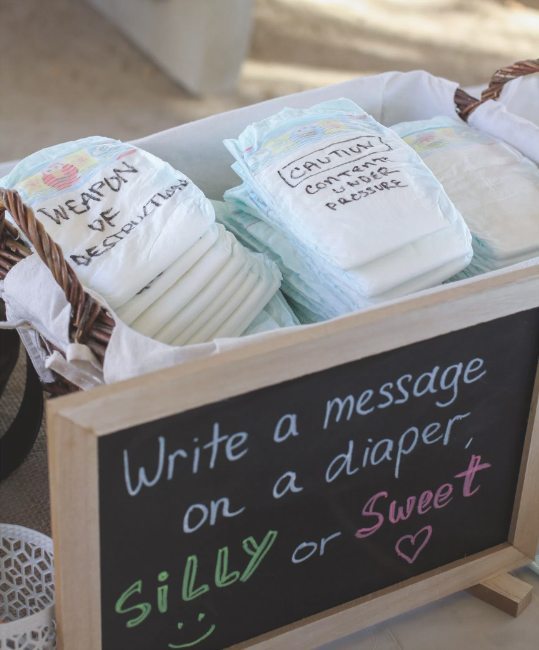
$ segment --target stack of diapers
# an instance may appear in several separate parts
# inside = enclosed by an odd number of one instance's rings
[[[317,267],[314,262],[302,254],[287,237],[260,218],[264,208],[257,207],[257,198],[244,184],[225,192],[227,210],[216,211],[217,219],[227,227],[246,247],[264,254],[278,265],[283,274],[281,289],[302,323],[312,323],[332,318],[351,311],[358,307],[350,298],[345,289],[347,278],[343,272],[341,282],[331,285],[331,275],[324,273],[324,261]]]
[[[224,215],[224,222],[245,244],[258,251],[266,253],[279,265],[283,274],[283,291],[292,303],[301,322],[314,322],[342,314],[441,283],[467,266],[472,257],[471,238],[468,228],[441,185],[415,152],[392,131],[382,126],[350,100],[340,99],[319,104],[308,109],[285,109],[273,116],[246,128],[236,140],[226,140],[225,144],[236,160],[232,167],[243,181],[243,185],[224,194],[231,211]]]
[[[296,323],[282,296],[277,296],[282,274],[271,260],[247,250],[223,226],[216,223],[214,207],[197,186],[167,163],[136,147],[103,137],[91,137],[45,149],[24,159],[0,182],[0,186],[17,190],[25,203],[31,207],[47,232],[60,247],[85,288],[96,294],[135,330],[167,344],[180,345],[210,341],[215,338],[239,336],[251,327],[256,331],[286,323]]]
[[[465,277],[507,266],[539,255],[539,170],[536,165],[509,145],[485,133],[468,126],[461,121],[446,117],[438,117],[432,119],[398,124],[392,127],[422,158],[445,188],[448,195],[462,214],[473,235],[474,258],[471,264],[457,277]]]

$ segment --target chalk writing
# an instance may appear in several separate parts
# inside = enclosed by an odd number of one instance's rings
[[[169,643],[167,647],[174,649],[195,647],[211,636],[216,630],[216,625],[212,624],[206,632],[196,639],[190,642],[176,643]],[[201,612],[197,616],[197,620],[200,624],[205,618],[205,613]],[[183,622],[178,622],[177,626],[178,630],[183,630],[184,624]]]
[[[321,538],[320,542],[316,541],[302,542],[296,547],[292,555],[291,560],[293,564],[300,564],[312,558],[313,556],[318,557],[322,557],[325,553],[327,544],[331,541],[338,538],[342,535],[342,531],[338,531]]]
[[[456,401],[463,384],[469,385],[478,381],[484,377],[486,373],[484,359],[475,357],[468,361],[451,364],[445,367],[441,366],[435,366],[431,369],[418,375],[406,373],[393,380],[381,384],[377,389],[367,388],[363,390],[356,396],[350,394],[343,397],[334,397],[327,400],[323,427],[327,430],[330,424],[339,424],[344,417],[350,422],[355,415],[364,416],[370,414],[376,409],[386,409],[393,406],[406,404],[410,399],[426,397],[430,395],[436,395],[435,407],[443,408],[448,407]]]
[[[207,523],[211,526],[215,526],[219,517],[228,518],[235,517],[244,512],[245,507],[240,507],[235,510],[231,510],[230,501],[228,497],[222,497],[218,499],[211,500],[209,506],[201,503],[192,504],[187,510],[183,519],[183,531],[186,533],[193,533]]]
[[[394,525],[407,520],[415,513],[421,516],[426,514],[432,509],[439,509],[444,508],[453,501],[454,484],[447,481],[434,490],[425,490],[418,496],[408,496],[403,506],[395,499],[391,500],[387,509],[387,517],[382,511],[382,506],[389,498],[388,490],[382,490],[368,499],[361,511],[363,518],[374,519],[375,523],[368,527],[358,529],[354,535],[359,539],[363,539],[374,534],[383,526],[385,522]],[[478,472],[490,468],[491,463],[481,463],[481,456],[472,455],[467,468],[463,472],[456,474],[454,478],[463,478],[462,495],[465,499],[472,496],[480,489],[480,485],[476,485],[472,490],[472,485]]]
[[[342,365],[165,418],[100,440],[100,473],[108,482],[100,484],[103,541],[101,547],[108,571],[102,570],[105,650],[127,647],[137,650],[194,647],[205,650],[226,647],[506,542],[509,535],[539,347],[539,311],[534,310]]]
[[[356,440],[349,440],[345,451],[340,453],[332,459],[327,468],[325,476],[327,483],[331,483],[344,473],[350,477],[361,469],[388,463],[392,465],[394,478],[400,478],[402,461],[408,457],[421,445],[429,446],[434,444],[449,445],[455,424],[470,416],[470,412],[449,417],[446,421],[429,423],[423,427],[411,426],[397,436],[385,437],[381,438],[374,444],[368,444],[361,450]],[[373,438],[367,438],[367,443],[373,443]]]
[[[208,442],[202,444],[197,436],[192,439],[191,448],[176,448],[167,452],[165,436],[159,436],[153,450],[155,454],[153,468],[153,477],[149,479],[146,467],[140,466],[136,472],[138,479],[136,483],[133,479],[132,474],[129,450],[123,449],[123,472],[126,491],[131,496],[136,496],[144,487],[148,488],[156,486],[161,480],[172,481],[176,475],[178,462],[182,460],[187,461],[181,464],[181,472],[186,473],[196,474],[202,469],[215,470],[218,459],[222,458],[224,462],[236,462],[245,456],[248,452],[247,442],[249,433],[243,431],[232,434],[221,434],[221,425],[217,422],[213,424],[211,437]]]
[[[202,572],[199,566],[199,558],[196,554],[188,556],[184,561],[180,595],[183,602],[187,603],[199,598],[211,590],[212,585],[219,589],[228,587],[237,581],[246,582],[252,577],[265,559],[273,546],[278,536],[278,532],[270,529],[259,542],[252,535],[242,540],[241,546],[247,558],[247,564],[228,574],[227,578],[223,577],[224,571],[228,571],[228,562],[229,546],[218,549],[215,559],[213,573],[208,573],[208,567]],[[170,604],[170,581],[172,573],[168,571],[161,571],[157,576],[158,586],[150,585],[145,588],[144,580],[138,579],[126,588],[116,600],[115,608],[116,614],[132,616],[125,621],[125,626],[129,628],[138,626],[142,623],[154,612],[165,615],[169,610]],[[133,596],[142,596],[147,592],[149,598],[151,590],[155,588],[155,604],[148,600],[140,601]],[[199,577],[203,573],[204,577]]]
[[[428,544],[432,536],[432,526],[427,525],[413,535],[405,535],[398,540],[395,546],[396,554],[410,564],[414,563],[421,552]]]

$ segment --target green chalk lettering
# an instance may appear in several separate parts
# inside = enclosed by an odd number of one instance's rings
[[[245,583],[253,574],[257,569],[269,551],[278,535],[277,531],[269,530],[259,546],[252,536],[243,540],[242,545],[244,550],[248,555],[252,556],[246,568],[242,574],[240,580]]]
[[[127,621],[126,627],[131,628],[135,627],[142,623],[147,618],[151,612],[152,608],[150,604],[146,602],[135,604],[128,607],[124,606],[128,599],[135,594],[141,594],[143,585],[142,580],[139,580],[134,583],[125,591],[123,593],[117,601],[115,607],[116,614],[126,614],[137,611],[140,612],[138,616]]]
[[[182,583],[182,597],[184,601],[188,601],[193,600],[198,597],[209,591],[209,587],[208,584],[201,584],[199,587],[195,588],[196,577],[198,569],[198,558],[196,555],[192,555],[187,558],[184,575]]]
[[[157,595],[158,609],[160,613],[166,613],[168,610],[168,585],[160,585],[157,590]],[[169,577],[168,571],[162,571],[158,576],[158,580],[161,582],[165,582]]]
[[[228,547],[223,547],[218,550],[215,571],[215,585],[220,588],[229,586],[238,580],[240,576],[240,571],[232,571],[228,574],[228,561],[229,551]]]

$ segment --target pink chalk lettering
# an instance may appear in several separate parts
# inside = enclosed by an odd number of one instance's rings
[[[406,501],[406,507],[396,504],[398,503],[394,500],[390,503],[389,512],[389,520],[393,525],[401,521],[407,520],[411,515],[414,510],[416,502],[416,496],[409,496]]]
[[[396,554],[410,564],[414,563],[419,555],[427,545],[431,538],[432,534],[432,525],[427,525],[413,535],[405,535],[398,540],[395,546]]]
[[[472,489],[472,484],[477,472],[491,467],[491,463],[481,463],[481,456],[479,455],[472,454],[468,467],[465,471],[455,475],[455,478],[464,478],[463,491],[463,496],[468,497],[472,496],[480,489],[479,485]]]
[[[384,517],[381,513],[374,510],[374,508],[378,499],[388,497],[388,491],[380,491],[371,497],[366,503],[362,510],[362,516],[376,517],[376,522],[373,526],[366,528],[361,528],[356,531],[355,537],[359,539],[365,538],[373,534],[381,527],[384,522]]]

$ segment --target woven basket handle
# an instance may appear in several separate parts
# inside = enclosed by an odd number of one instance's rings
[[[454,99],[457,113],[463,121],[467,121],[469,116],[482,102],[482,101],[470,95],[461,88],[457,88]]]
[[[502,68],[496,71],[491,80],[488,87],[482,92],[481,99],[482,102],[492,99],[497,99],[500,95],[505,84],[510,81],[519,77],[539,72],[539,58],[532,60],[523,60]]]
[[[508,66],[501,68],[495,72],[488,86],[481,94],[481,99],[474,98],[463,90],[458,88],[455,94],[455,102],[459,116],[465,121],[474,110],[483,103],[491,99],[495,100],[499,97],[506,83],[522,76],[539,72],[539,59],[520,61]]]
[[[68,265],[60,248],[47,233],[31,208],[25,205],[16,191],[0,188],[0,257],[3,271],[7,271],[11,260],[12,266],[30,253],[22,243],[18,241],[18,232],[5,219],[6,209],[41,259],[51,272],[55,280],[62,289],[72,308],[69,333],[71,341],[87,344],[101,361],[114,326],[114,321],[106,310],[91,296],[85,291],[72,268]]]

